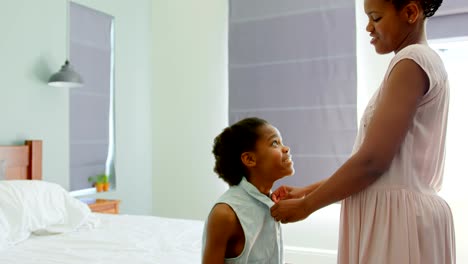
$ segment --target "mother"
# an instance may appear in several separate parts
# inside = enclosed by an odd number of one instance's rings
[[[442,60],[427,44],[425,29],[426,19],[436,12],[443,0],[365,0],[364,8],[369,20],[366,30],[370,33],[371,43],[378,54],[395,53],[380,87],[370,101],[363,115],[352,156],[329,178],[302,188],[281,185],[271,196],[276,203],[271,209],[271,214],[276,220],[284,223],[302,220],[317,210],[332,203],[342,200],[338,257],[338,263],[355,264],[359,263],[380,264],[455,264],[455,246],[452,214],[448,205],[437,193],[441,187],[443,175],[447,119],[449,99],[449,87],[446,73]]]

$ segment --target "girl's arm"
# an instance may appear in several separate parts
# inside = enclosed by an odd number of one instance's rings
[[[202,264],[224,264],[224,260],[230,239],[236,236],[238,232],[238,227],[240,224],[234,211],[226,204],[216,204],[209,215],[206,230],[206,240],[202,260]]]

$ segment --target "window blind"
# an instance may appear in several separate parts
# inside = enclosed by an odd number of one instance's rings
[[[428,39],[440,39],[449,38],[468,37],[468,3],[466,3],[467,13],[457,13],[449,15],[435,16],[428,19],[427,24],[427,33]]]
[[[90,188],[92,184],[87,181],[88,177],[106,172],[106,162],[108,156],[110,125],[112,70],[112,31],[113,17],[103,13],[75,3],[70,3],[70,59],[75,69],[81,74],[84,81],[84,86],[70,90],[70,190],[72,191]]]
[[[345,0],[329,1],[309,0],[295,1],[273,0],[231,0],[229,22],[229,120],[231,124],[245,117],[256,116],[266,119],[280,130],[285,144],[291,147],[296,172],[295,176],[283,179],[277,184],[305,185],[329,176],[349,157],[357,131],[357,99],[355,7],[353,1]]]

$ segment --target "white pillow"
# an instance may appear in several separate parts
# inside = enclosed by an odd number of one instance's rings
[[[70,196],[68,192],[59,185],[54,183],[36,180],[11,180],[9,181],[0,181],[0,248],[18,243],[28,238],[31,233],[42,235],[74,231],[86,221],[91,212],[88,206],[82,202]]]
[[[4,160],[0,160],[0,180],[4,180],[6,176],[5,173],[5,168],[6,170],[5,165],[6,161]]]
[[[7,244],[7,232],[6,234],[7,225],[6,218],[3,213],[0,206],[0,250],[6,246]],[[0,180],[4,180],[5,178],[5,160],[0,160]]]

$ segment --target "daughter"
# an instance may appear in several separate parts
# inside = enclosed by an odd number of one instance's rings
[[[216,159],[214,170],[230,187],[218,200],[212,209],[205,224],[205,228],[203,236],[202,259],[203,264],[232,263],[262,263],[275,264],[284,263],[282,235],[280,224],[273,219],[270,214],[270,208],[274,204],[270,197],[270,191],[275,181],[294,173],[289,147],[283,145],[279,131],[265,120],[253,117],[244,119],[227,128],[214,139],[213,153]]]

